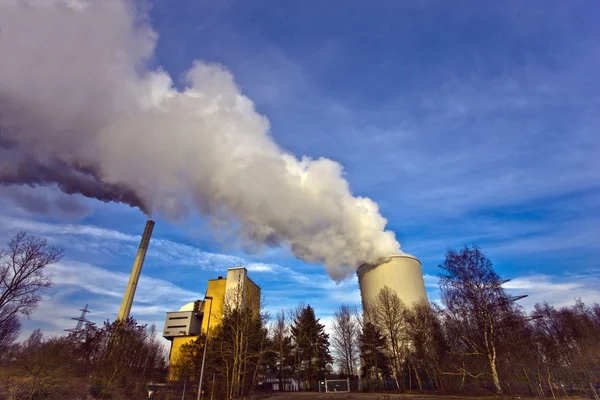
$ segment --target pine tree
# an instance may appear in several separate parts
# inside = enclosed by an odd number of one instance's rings
[[[364,325],[362,334],[360,336],[360,352],[363,365],[362,368],[362,376],[371,379],[376,379],[388,377],[391,375],[391,371],[388,359],[385,354],[386,350],[386,342],[380,330],[373,324],[367,321]]]
[[[313,390],[316,386],[317,380],[326,373],[328,367],[333,361],[329,349],[329,335],[324,332],[324,325],[319,323],[320,319],[316,318],[314,310],[309,304],[301,309],[291,325],[291,331],[294,342],[297,364],[297,368],[301,380],[306,382],[309,390]]]

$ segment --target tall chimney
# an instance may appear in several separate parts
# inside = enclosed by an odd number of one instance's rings
[[[122,302],[117,319],[124,320],[128,319],[132,305],[136,289],[149,243],[152,233],[154,225],[154,221],[148,220],[146,224],[136,257],[133,266],[129,280]]]

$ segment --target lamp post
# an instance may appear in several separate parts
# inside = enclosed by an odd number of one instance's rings
[[[212,314],[212,307],[213,297],[209,296],[205,296],[205,301],[210,299],[209,313],[207,323],[206,333],[204,346],[202,362],[199,381],[198,390],[197,400],[201,400],[202,390],[202,384],[204,368],[208,338],[210,322],[211,312]]]

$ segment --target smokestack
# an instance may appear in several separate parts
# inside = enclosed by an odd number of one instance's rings
[[[129,280],[122,302],[117,319],[124,320],[128,319],[132,305],[137,285],[141,272],[143,264],[155,222],[149,219],[146,224],[136,257],[133,266]]]

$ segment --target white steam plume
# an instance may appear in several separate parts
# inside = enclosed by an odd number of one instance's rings
[[[196,61],[187,73],[185,90],[176,90],[169,75],[162,70],[150,71],[144,67],[154,51],[156,35],[131,4],[121,1],[0,0],[0,182],[4,184],[55,185],[67,193],[78,193],[105,201],[117,201],[174,219],[181,218],[196,210],[219,226],[236,227],[242,242],[251,247],[289,245],[296,257],[311,263],[324,263],[332,279],[341,279],[351,274],[360,265],[401,251],[393,233],[385,230],[387,221],[380,215],[377,204],[367,198],[353,197],[340,165],[328,159],[297,158],[279,147],[270,137],[268,120],[256,112],[252,101],[241,93],[231,74],[219,65]]]

